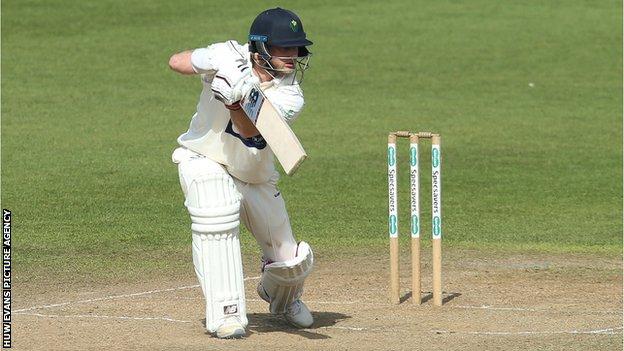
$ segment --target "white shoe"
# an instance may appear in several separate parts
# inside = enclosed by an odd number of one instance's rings
[[[245,329],[240,321],[237,317],[228,317],[221,326],[219,326],[216,332],[216,335],[218,338],[225,339],[241,338],[246,335]]]
[[[314,322],[313,317],[310,311],[307,307],[302,301],[298,299],[293,302],[287,309],[287,311],[284,315],[285,319],[292,325],[298,328],[307,328],[311,326]]]
[[[313,317],[311,313],[307,307],[302,301],[298,299],[291,303],[287,310],[284,314],[285,319],[292,325],[298,328],[306,328],[310,327],[313,323]],[[257,292],[260,297],[266,302],[270,303],[270,299],[268,295],[263,287],[261,283],[257,284]]]

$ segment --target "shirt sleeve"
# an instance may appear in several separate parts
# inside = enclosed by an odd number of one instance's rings
[[[214,50],[211,50],[211,46],[205,48],[199,48],[194,50],[191,55],[191,62],[192,66],[196,73],[200,73],[202,74],[217,70],[216,69],[214,62],[213,54]]]
[[[298,117],[304,106],[304,99],[303,92],[298,84],[291,85],[279,86],[274,89],[268,89],[264,91],[267,98],[285,120],[290,124]]]
[[[231,45],[237,48],[241,46],[237,42],[233,41],[213,44],[205,48],[199,48],[194,50],[191,55],[191,63],[196,73],[205,74],[215,73],[218,69],[220,63],[224,60],[233,60],[237,58],[228,45],[230,45],[229,42],[233,43]]]

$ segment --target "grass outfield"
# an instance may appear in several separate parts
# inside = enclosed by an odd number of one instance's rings
[[[296,235],[324,252],[339,252],[344,245],[355,250],[387,246],[385,143],[388,130],[406,129],[442,132],[444,245],[462,248],[621,253],[622,241],[622,10],[620,1],[505,1],[381,2],[374,1],[308,2],[283,4],[301,15],[315,55],[304,82],[307,106],[294,128],[311,156],[294,177],[281,180]],[[45,266],[60,270],[125,271],[122,266],[144,270],[174,264],[189,265],[189,221],[170,156],[177,136],[186,130],[200,91],[200,80],[174,74],[166,67],[169,56],[174,52],[232,38],[243,41],[254,15],[274,3],[183,1],[96,1],[82,2],[2,1],[2,206],[13,210],[15,263],[25,273]],[[407,143],[398,146],[402,160],[399,164],[403,232],[407,234]],[[247,234],[243,240],[245,250],[256,250]],[[423,195],[430,180],[423,178]]]

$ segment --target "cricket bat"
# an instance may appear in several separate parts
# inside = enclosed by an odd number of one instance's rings
[[[273,152],[287,175],[293,175],[298,168],[307,156],[306,152],[298,139],[286,121],[281,117],[279,113],[266,97],[263,92],[261,86],[255,86],[249,92],[241,101],[241,106],[245,113],[261,134]]]

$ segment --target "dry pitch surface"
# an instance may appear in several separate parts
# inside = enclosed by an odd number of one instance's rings
[[[314,328],[302,330],[291,329],[281,318],[267,314],[267,305],[256,296],[257,264],[249,259],[246,264],[249,325],[247,338],[239,340],[219,340],[208,336],[202,326],[203,300],[192,273],[176,281],[139,281],[131,285],[112,285],[67,287],[24,285],[14,287],[13,341],[15,350],[206,350],[210,349],[263,350],[275,349],[310,350],[620,350],[622,346],[622,267],[620,258],[584,255],[520,255],[484,257],[482,252],[446,250],[444,260],[445,306],[436,308],[432,305],[427,292],[430,286],[430,256],[425,253],[423,261],[423,306],[414,306],[410,300],[407,252],[403,253],[402,272],[403,303],[396,306],[387,303],[387,254],[381,253],[338,260],[317,255],[317,267],[307,284],[305,300],[313,310],[316,321]]]

